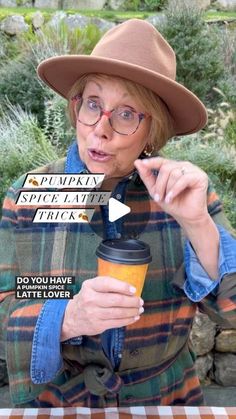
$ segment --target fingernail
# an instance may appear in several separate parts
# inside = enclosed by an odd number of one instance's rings
[[[132,286],[130,286],[129,291],[133,294],[137,293],[136,292],[136,288]]]
[[[134,319],[136,321],[140,319],[140,316],[135,316]]]
[[[157,202],[161,201],[160,200],[160,198],[159,194],[155,194],[154,196],[154,200]]]
[[[143,313],[144,312],[144,308],[142,307],[140,307],[139,310],[139,314]]]
[[[165,203],[169,204],[172,199],[173,193],[174,192],[170,191],[165,198]]]
[[[140,306],[143,306],[144,302],[144,301],[141,297],[140,299]]]

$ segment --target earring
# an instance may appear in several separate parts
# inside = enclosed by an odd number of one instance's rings
[[[143,151],[143,153],[146,157],[150,157],[152,154],[154,150],[154,146],[149,144],[147,144]]]

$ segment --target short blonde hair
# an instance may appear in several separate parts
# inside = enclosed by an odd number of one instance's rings
[[[109,76],[104,74],[94,73],[86,74],[76,81],[69,92],[68,99],[68,109],[70,121],[75,128],[76,124],[76,120],[74,111],[72,98],[77,95],[82,95],[83,92],[87,83],[95,78],[104,79],[109,79],[111,78],[116,79],[122,83],[130,94],[137,99],[144,108],[147,113],[151,115],[151,121],[147,144],[151,147],[153,151],[158,151],[165,145],[169,138],[173,136],[173,125],[171,117],[165,104],[155,93],[139,84],[117,76]]]

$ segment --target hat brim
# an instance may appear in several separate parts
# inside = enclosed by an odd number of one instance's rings
[[[94,56],[78,55],[68,55],[64,56],[58,56],[47,59],[40,63],[37,70],[40,78],[53,90],[65,98],[68,98],[69,92],[73,85],[82,75],[92,73],[101,73],[113,76],[119,76],[140,84],[156,93],[166,104],[174,123],[174,131],[176,135],[187,135],[198,131],[206,125],[207,119],[207,114],[206,109],[202,103],[195,95],[182,85],[173,80],[155,72],[136,65],[130,64],[122,61]]]

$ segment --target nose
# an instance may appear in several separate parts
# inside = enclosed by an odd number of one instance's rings
[[[110,113],[108,116],[108,112],[104,112],[101,117],[100,119],[94,127],[94,133],[100,138],[102,138],[111,139],[113,134],[113,130],[110,124],[109,119]]]

